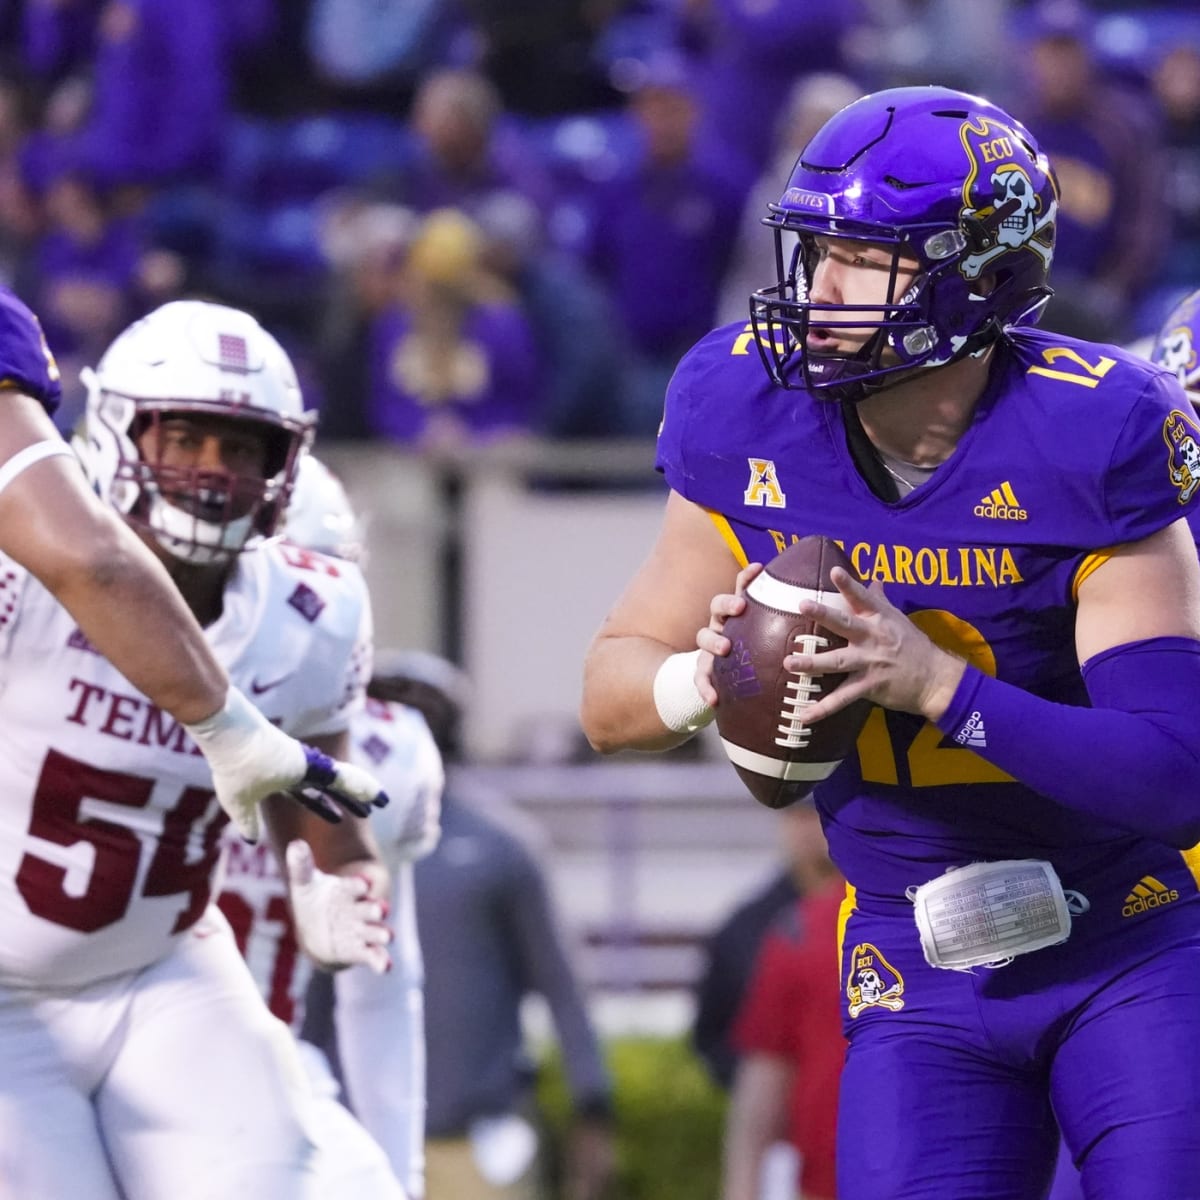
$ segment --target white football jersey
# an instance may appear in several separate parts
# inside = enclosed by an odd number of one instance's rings
[[[89,645],[66,610],[27,571],[0,555],[0,927],[0,982],[33,987],[81,984],[142,967],[162,957],[174,939],[198,920],[210,898],[226,818],[215,799],[206,762],[178,723],[151,703]],[[204,632],[234,683],[273,721],[300,739],[340,732],[360,705],[371,659],[371,617],[365,585],[355,566],[272,539],[240,554],[225,592],[223,614]]]
[[[355,713],[350,724],[351,759],[370,770],[390,797],[388,807],[372,811],[370,821],[382,857],[395,881],[398,865],[428,853],[437,842],[444,775],[440,754],[423,718],[416,710],[368,698],[364,707]],[[298,1031],[303,1020],[303,1002],[313,967],[298,945],[288,903],[286,883],[274,854],[264,843],[248,846],[229,829],[226,834],[219,906],[228,918],[261,992],[275,1015]]]

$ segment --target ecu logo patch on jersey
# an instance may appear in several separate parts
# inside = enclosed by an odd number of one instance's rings
[[[890,1011],[897,1011],[904,1007],[903,993],[905,984],[902,977],[873,944],[861,943],[854,947],[847,976],[846,992],[849,1004],[849,1015],[853,1019],[869,1008],[882,1007]]]
[[[1164,423],[1163,436],[1169,451],[1168,466],[1171,481],[1179,491],[1178,501],[1181,505],[1189,502],[1200,485],[1200,428],[1192,417],[1179,410],[1173,410]]]
[[[756,458],[748,458],[749,482],[744,494],[744,501],[747,506],[763,506],[777,508],[786,507],[786,497],[779,484],[776,467],[773,461]]]

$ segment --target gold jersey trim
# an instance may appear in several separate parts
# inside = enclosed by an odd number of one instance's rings
[[[1078,598],[1079,588],[1086,579],[1114,556],[1119,547],[1114,546],[1093,552],[1085,557],[1078,568],[1072,582],[1072,599],[1077,602]]]
[[[730,523],[726,517],[712,509],[705,509],[724,541],[726,542],[738,563],[740,568],[746,567],[750,561]]]

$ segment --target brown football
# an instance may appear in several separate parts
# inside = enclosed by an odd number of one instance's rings
[[[869,701],[858,702],[810,727],[799,722],[805,708],[835,689],[845,675],[810,676],[785,672],[782,663],[788,653],[821,651],[845,645],[845,640],[797,613],[804,598],[840,606],[844,603],[829,574],[836,565],[859,578],[848,556],[831,538],[812,534],[796,541],[770,562],[748,588],[745,612],[727,620],[723,630],[732,643],[730,654],[715,659],[714,682],[718,695],[716,723],[725,751],[754,798],[770,808],[780,808],[804,797],[851,753],[872,706]]]

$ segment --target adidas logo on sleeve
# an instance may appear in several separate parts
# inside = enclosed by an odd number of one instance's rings
[[[954,736],[954,741],[965,748],[978,750],[986,748],[987,744],[985,725],[982,715],[979,711],[973,711],[966,720],[961,728]]]

